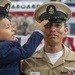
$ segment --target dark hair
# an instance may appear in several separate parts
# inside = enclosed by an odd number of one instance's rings
[[[0,15],[0,20],[5,19],[3,18],[7,18],[10,22],[11,21],[10,17],[7,15],[8,16]]]

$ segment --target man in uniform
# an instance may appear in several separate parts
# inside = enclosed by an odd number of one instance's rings
[[[34,53],[33,56],[23,61],[22,66],[22,71],[27,75],[72,75],[75,70],[75,52],[74,52],[64,45],[62,43],[63,36],[67,34],[68,30],[67,26],[66,25],[66,21],[69,20],[72,14],[70,7],[65,4],[61,2],[50,2],[46,3],[40,6],[35,10],[34,15],[34,19],[39,22],[42,22],[44,20],[49,20],[49,22],[45,25],[44,38],[44,44],[45,44],[43,48],[40,50]]]
[[[21,75],[20,64],[20,60],[26,59],[27,58],[31,56],[32,56],[32,55],[35,51],[38,45],[39,45],[43,38],[44,26],[44,25],[48,23],[48,20],[45,20],[42,22],[37,26],[37,30],[32,33],[32,34],[24,45],[22,47],[15,36],[15,31],[13,27],[11,25],[10,21],[8,17],[8,13],[10,8],[11,2],[10,0],[0,0],[0,75]]]

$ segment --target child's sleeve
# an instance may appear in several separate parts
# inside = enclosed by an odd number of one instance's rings
[[[19,43],[15,41],[3,42],[1,43],[0,41],[0,64],[14,62],[12,61],[17,61],[28,58],[29,57],[33,54],[38,46],[42,40],[43,39],[43,35],[36,31],[32,33],[32,34],[26,43],[22,46],[21,47]]]

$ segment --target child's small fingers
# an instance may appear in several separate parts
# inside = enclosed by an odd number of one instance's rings
[[[41,22],[41,26],[42,24],[43,26],[47,24],[49,21],[48,20],[44,20]]]

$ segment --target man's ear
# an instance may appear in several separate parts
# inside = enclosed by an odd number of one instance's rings
[[[68,32],[68,28],[66,26],[64,30],[64,34],[65,36]]]

